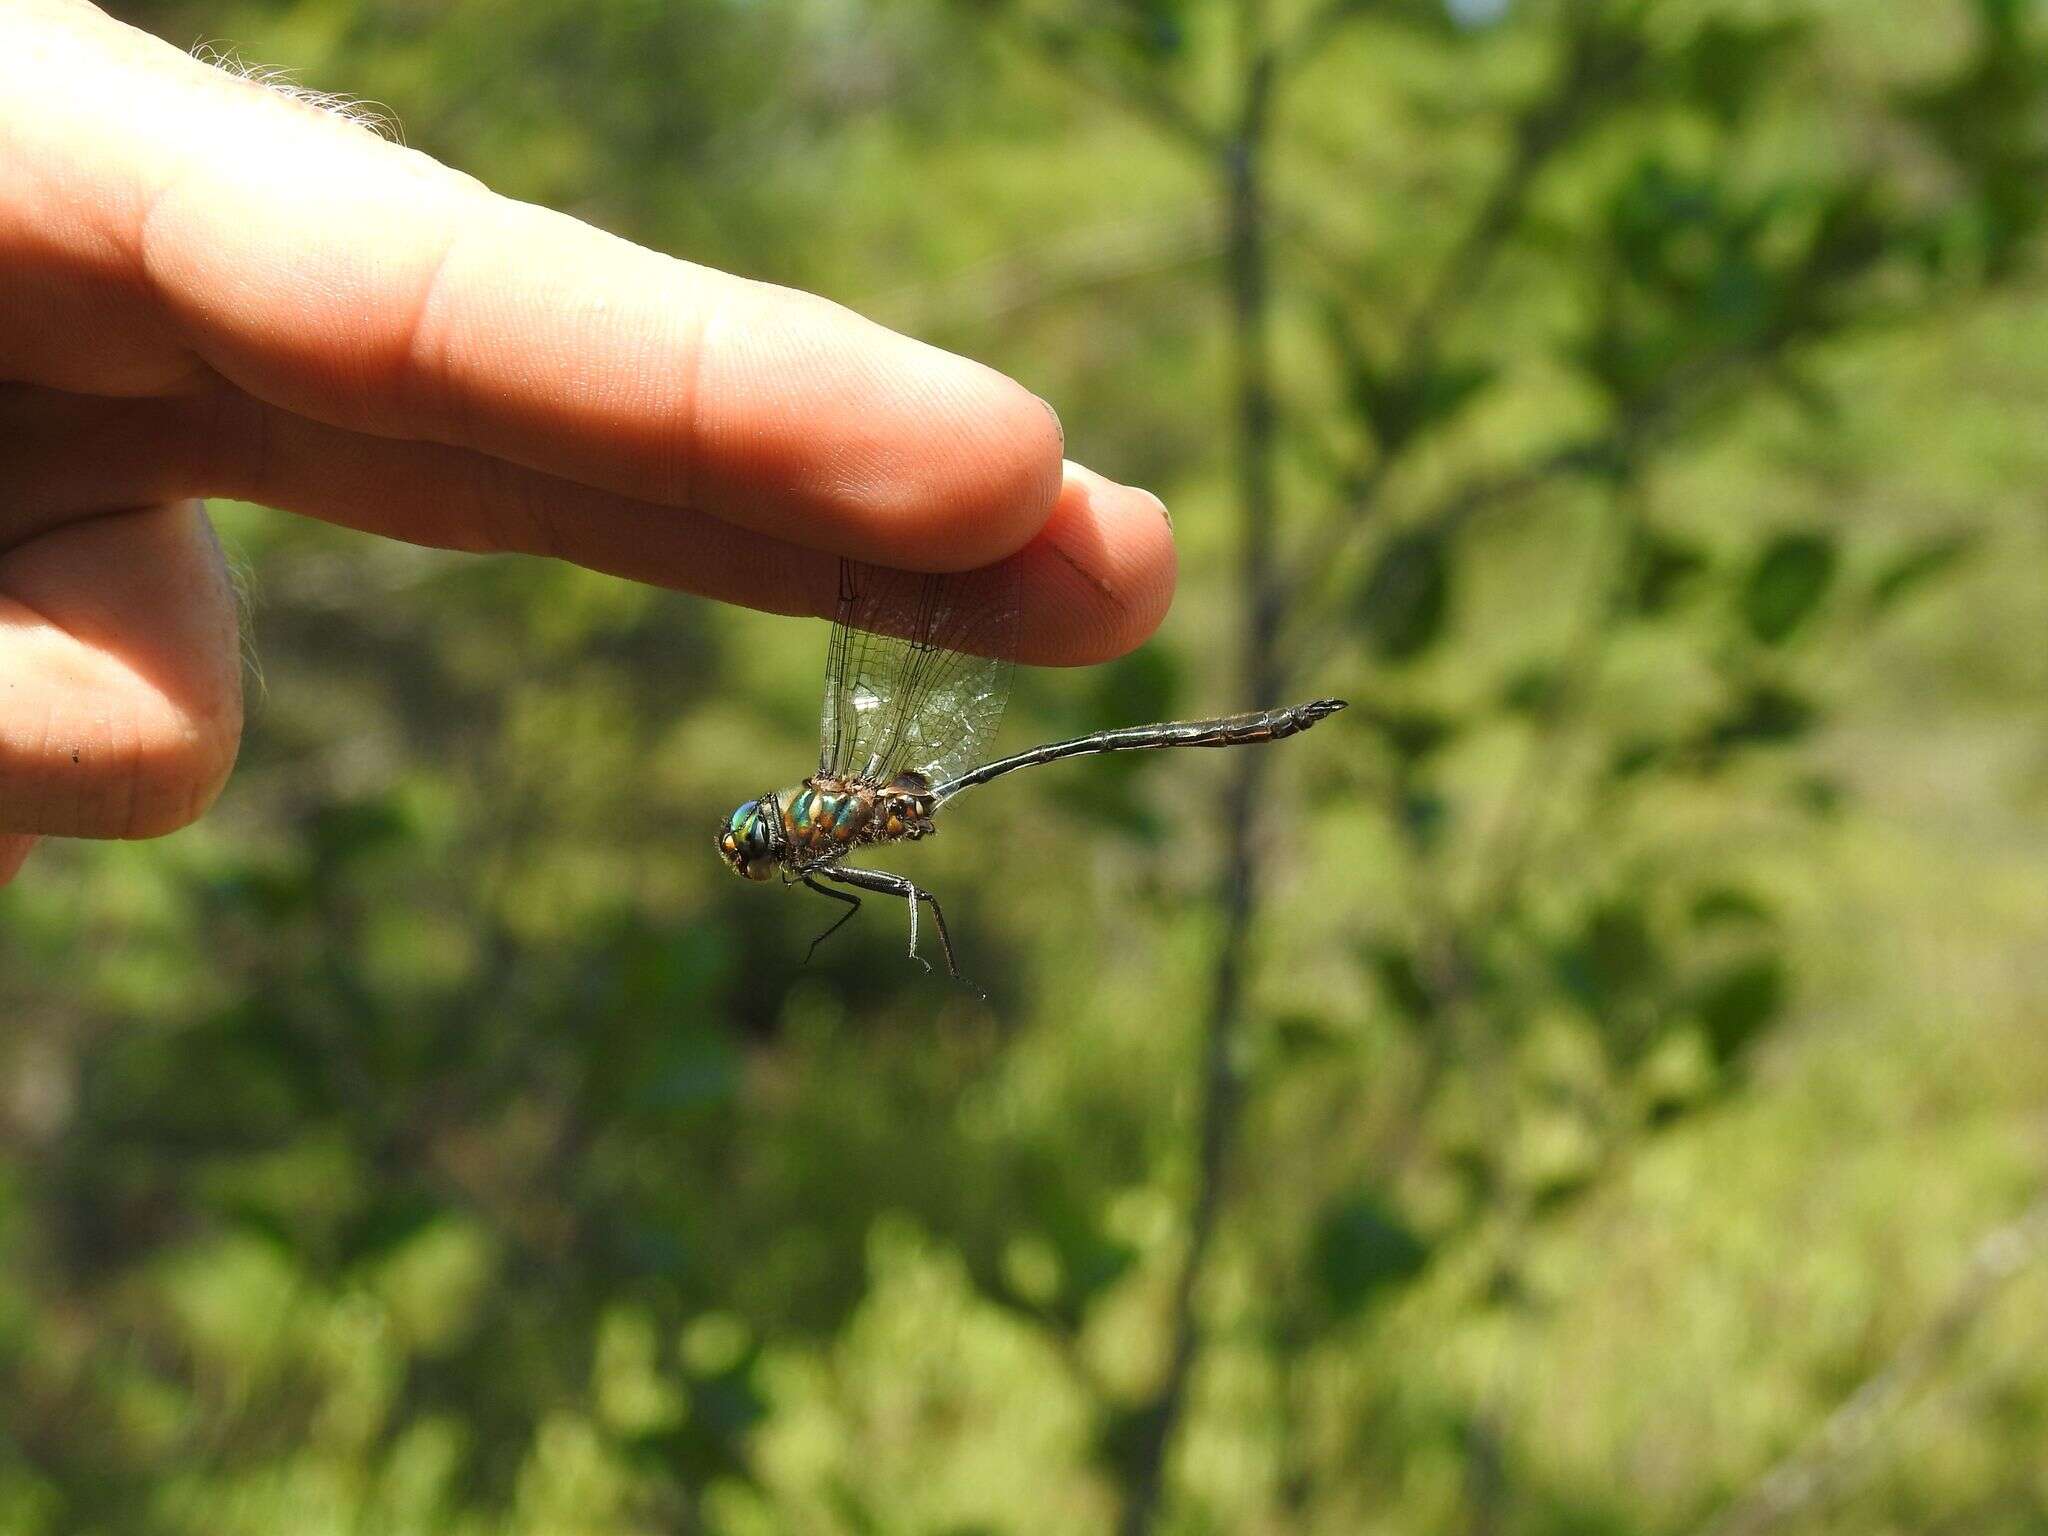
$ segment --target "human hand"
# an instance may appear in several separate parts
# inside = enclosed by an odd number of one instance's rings
[[[182,827],[210,806],[232,767],[242,724],[237,614],[200,496],[242,498],[428,546],[543,555],[776,613],[830,614],[840,554],[935,571],[1015,559],[1025,607],[1022,660],[1053,664],[1101,661],[1136,646],[1164,616],[1176,567],[1160,503],[1067,462],[1050,408],[1001,374],[877,327],[826,300],[728,276],[644,250],[559,214],[497,197],[473,180],[319,109],[206,65],[75,0],[11,0],[0,14],[0,885],[11,879],[37,836],[147,837]]]

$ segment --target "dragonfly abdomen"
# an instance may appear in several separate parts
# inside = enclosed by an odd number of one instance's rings
[[[1068,758],[1121,751],[1190,747],[1224,747],[1282,740],[1306,730],[1346,706],[1344,700],[1322,699],[1295,706],[1192,721],[1179,721],[1109,730],[1072,740],[1052,743],[981,766],[936,787],[933,803],[942,804],[958,793],[1018,769]]]
[[[1345,707],[1344,701],[1325,699],[1306,704],[1195,721],[1172,722],[1156,726],[1126,728],[1100,734],[1111,740],[1108,749],[1189,746],[1230,746],[1282,740],[1308,729],[1320,720]]]

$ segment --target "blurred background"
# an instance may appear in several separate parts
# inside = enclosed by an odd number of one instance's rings
[[[125,0],[138,26],[380,104],[412,144],[497,186],[694,260],[813,290],[1006,370],[1058,405],[1075,456],[1175,507],[1185,580],[1163,635],[1119,665],[1021,678],[1004,743],[1336,693],[1352,711],[1282,749],[1066,764],[968,799],[898,867],[939,892],[981,1000],[904,960],[902,913],[877,902],[802,966],[826,904],[728,875],[711,836],[734,803],[811,766],[825,632],[538,562],[425,553],[234,504],[215,511],[248,593],[251,720],[239,772],[204,825],[150,846],[46,846],[0,902],[0,1525],[8,1533],[1336,1533],[2048,1533],[2048,285],[2048,15],[2014,0]]]

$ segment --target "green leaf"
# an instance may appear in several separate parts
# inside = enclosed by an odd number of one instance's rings
[[[1395,535],[1382,550],[1365,583],[1358,604],[1358,615],[1370,643],[1381,658],[1395,662],[1412,661],[1444,636],[1452,603],[1453,574],[1449,535],[1437,529],[1419,529]]]
[[[228,1223],[245,1234],[259,1238],[271,1245],[277,1252],[295,1261],[305,1259],[307,1246],[302,1234],[284,1215],[258,1201],[250,1200],[234,1200],[226,1203],[220,1213]]]
[[[1431,791],[1411,789],[1401,794],[1394,809],[1398,821],[1407,837],[1419,848],[1431,848],[1447,828],[1451,815],[1450,803],[1440,794]]]
[[[1692,902],[1691,915],[1693,923],[1698,927],[1735,926],[1772,927],[1775,920],[1768,906],[1752,894],[1734,886],[1718,886],[1701,891]]]
[[[1151,1445],[1164,1429],[1164,1405],[1154,1400],[1132,1407],[1112,1405],[1101,1409],[1093,1438],[1092,1453],[1101,1464],[1126,1475],[1146,1459]]]
[[[768,1404],[752,1380],[753,1360],[749,1358],[733,1369],[708,1380],[693,1383],[690,1392],[690,1411],[702,1428],[714,1432],[719,1440],[729,1443],[741,1436],[767,1414]]]
[[[1874,613],[1888,610],[1932,581],[1955,570],[1976,546],[1977,534],[1973,531],[1960,531],[1935,536],[1912,545],[1897,554],[1881,568],[1871,585],[1867,604]]]
[[[1705,745],[1715,755],[1748,747],[1786,745],[1807,733],[1819,715],[1817,709],[1807,700],[1779,686],[1763,684],[1753,687],[1707,731]]]
[[[1140,1255],[1134,1246],[1107,1231],[1088,1197],[1059,1183],[1051,1175],[1034,1181],[1028,1196],[1028,1207],[1016,1230],[1040,1240],[1057,1265],[1042,1291],[1034,1285],[1020,1290],[1015,1276],[1005,1272],[991,1276],[985,1283],[989,1295],[1034,1317],[1051,1319],[1070,1331],[1081,1327],[1091,1302],[1128,1274]]]
[[[1459,727],[1456,721],[1439,712],[1423,709],[1384,708],[1373,706],[1366,710],[1367,723],[1380,734],[1392,752],[1401,759],[1404,766],[1413,767],[1432,755],[1457,735]]]
[[[1389,943],[1374,945],[1368,952],[1367,958],[1387,1003],[1407,1022],[1418,1025],[1425,1024],[1435,1015],[1435,1001],[1422,980],[1419,967],[1413,954],[1405,948]]]
[[[445,1214],[446,1205],[422,1191],[401,1186],[383,1190],[371,1204],[346,1225],[337,1244],[343,1263],[372,1265],[384,1259]]]
[[[1076,1224],[1054,1229],[1051,1235],[1060,1257],[1063,1283],[1058,1311],[1077,1327],[1092,1300],[1127,1274],[1138,1259],[1138,1252],[1132,1245],[1112,1237],[1095,1226]]]
[[[1580,933],[1556,956],[1561,983],[1598,1017],[1612,1018],[1631,1001],[1640,997],[1664,972],[1664,959],[1639,905],[1615,900],[1598,906],[1588,913]]]
[[[1411,439],[1448,424],[1480,395],[1495,379],[1497,371],[1491,364],[1476,362],[1443,362],[1425,372],[1401,378],[1391,404],[1407,424],[1407,437]]]
[[[316,892],[313,867],[303,860],[284,861],[251,859],[230,864],[203,887],[207,895],[224,907],[267,924],[278,925],[309,910]]]
[[[1606,771],[1612,779],[1624,780],[1638,776],[1657,766],[1665,760],[1670,750],[1669,743],[1646,737],[1626,739],[1615,748]]]
[[[1741,596],[1742,613],[1750,633],[1767,645],[1779,645],[1797,631],[1814,613],[1833,581],[1838,560],[1834,537],[1820,532],[1788,532],[1774,537],[1758,557],[1745,582]]]
[[[1678,61],[1683,87],[1688,97],[1724,128],[1735,128],[1761,88],[1783,61],[1789,46],[1806,31],[1802,23],[1792,19],[1752,25],[1719,16],[1707,22],[1684,49]]]
[[[1837,289],[1862,275],[1887,256],[1904,233],[1872,182],[1859,178],[1833,191],[1826,199],[1797,274],[1799,284],[1809,299],[1823,299],[1830,288]]]
[[[1791,797],[1795,805],[1807,814],[1822,820],[1829,819],[1839,812],[1848,797],[1849,791],[1838,779],[1828,775],[1816,773],[1805,776],[1791,786]]]
[[[1273,1054],[1280,1061],[1288,1064],[1345,1054],[1350,1048],[1348,1038],[1329,1026],[1322,1018],[1305,1012],[1290,1012],[1275,1019],[1271,1039]]]
[[[304,837],[323,867],[366,858],[399,845],[416,835],[412,819],[395,795],[380,795],[355,800],[330,802],[317,808],[304,824]]]
[[[1655,616],[1668,611],[1709,563],[1699,545],[1679,539],[1653,528],[1646,527],[1639,533],[1635,561],[1632,602],[1640,614]]]
[[[1734,963],[1711,975],[1697,990],[1692,1007],[1704,1027],[1715,1059],[1725,1065],[1777,1021],[1785,1008],[1788,980],[1784,960],[1774,953]]]
[[[1320,1219],[1314,1242],[1314,1272],[1327,1302],[1338,1316],[1352,1315],[1383,1292],[1420,1274],[1428,1259],[1428,1247],[1409,1227],[1371,1195],[1361,1194],[1340,1201],[1327,1208]]]
[[[1509,713],[1536,716],[1547,710],[1558,700],[1562,686],[1562,669],[1555,663],[1533,662],[1515,671],[1504,683],[1499,694],[1500,707]]]
[[[1395,455],[1426,434],[1449,424],[1492,383],[1498,372],[1492,364],[1474,361],[1436,360],[1419,368],[1383,371],[1342,312],[1332,310],[1326,322],[1353,409],[1384,454]]]

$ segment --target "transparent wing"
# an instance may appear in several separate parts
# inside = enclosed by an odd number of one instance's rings
[[[883,782],[907,768],[922,771],[936,783],[952,777],[981,761],[1000,721],[1011,683],[1019,610],[1014,568],[1000,566],[964,573],[932,576],[842,560],[839,607],[828,650],[821,737],[821,773]]]

